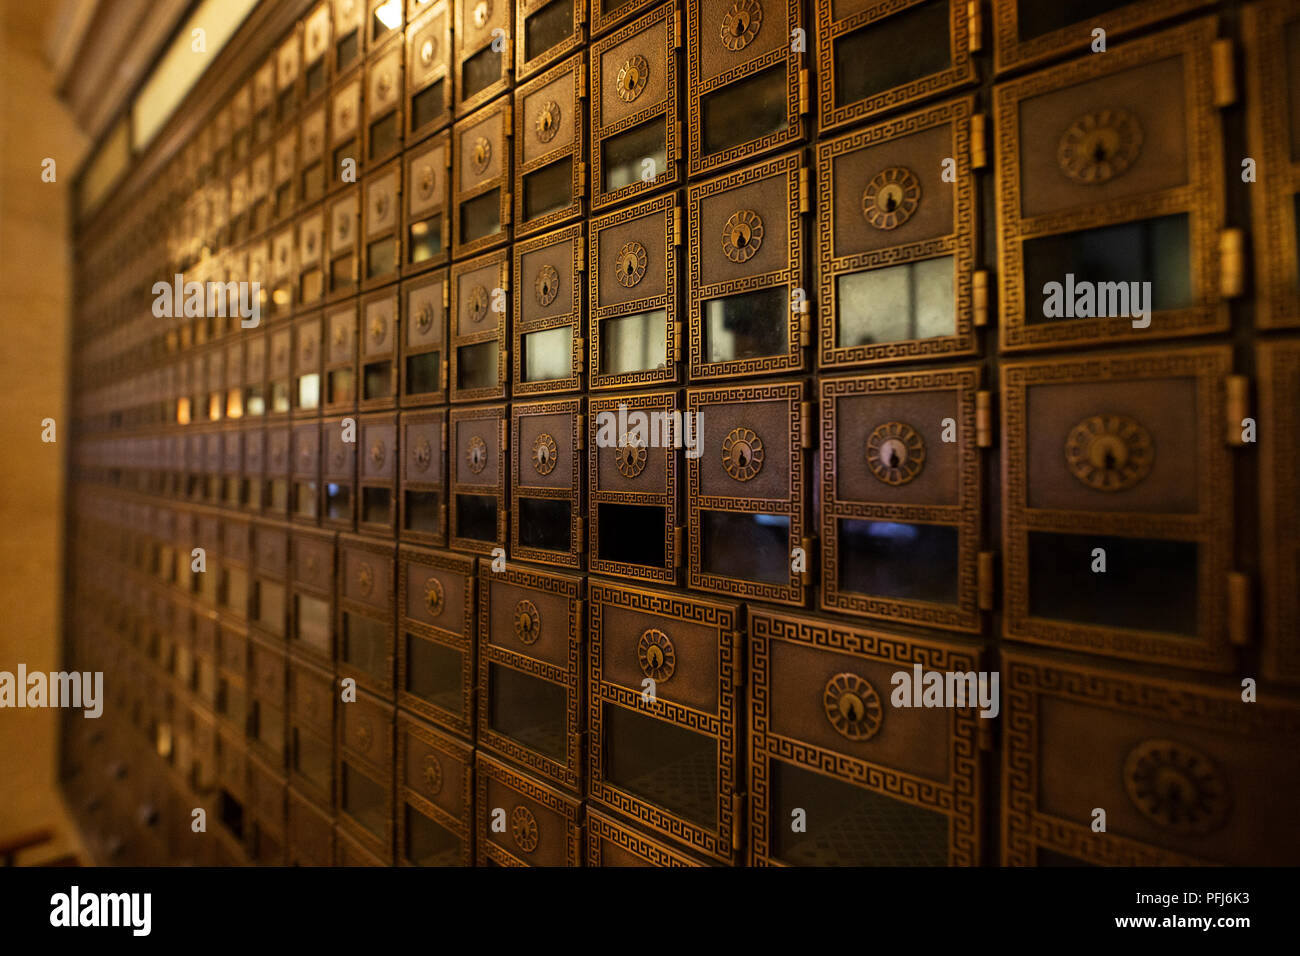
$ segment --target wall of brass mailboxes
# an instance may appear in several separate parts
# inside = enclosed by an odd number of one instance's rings
[[[104,672],[109,696],[103,719],[67,718],[61,779],[96,857],[104,863],[622,865],[1299,863],[1300,835],[1280,794],[1300,793],[1300,487],[1300,350],[1296,212],[1300,190],[1300,8],[1285,2],[945,0],[408,0],[263,3],[105,205],[78,226],[66,666]],[[184,279],[261,283],[262,320],[152,315],[153,283]],[[1069,282],[1150,282],[1151,320],[1044,316],[1040,289]],[[897,706],[895,673],[997,674],[997,717],[972,706]],[[636,432],[635,413],[685,416],[680,449]]]

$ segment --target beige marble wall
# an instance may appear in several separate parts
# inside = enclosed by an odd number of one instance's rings
[[[88,144],[53,91],[50,73],[40,52],[44,4],[5,3],[0,8],[0,491],[0,670],[13,671],[21,660],[31,670],[59,670],[60,651],[64,462],[68,434],[67,405],[71,258],[69,218],[74,175]],[[55,710],[0,709],[0,840],[40,826],[54,827],[57,841],[19,858],[21,862],[36,862],[72,851],[84,855],[56,786],[58,714]],[[57,444],[42,444],[40,421],[50,416],[57,421]],[[45,157],[55,158],[57,182],[42,183],[40,166]]]

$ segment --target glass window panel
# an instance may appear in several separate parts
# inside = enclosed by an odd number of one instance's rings
[[[497,341],[489,341],[470,345],[457,348],[457,389],[493,388],[499,384],[499,365],[500,350]]]
[[[785,129],[788,125],[786,67],[783,61],[774,66],[723,87],[702,97],[702,152],[707,156]]]
[[[572,327],[567,325],[541,331],[524,334],[521,338],[523,353],[523,380],[527,382],[547,381],[568,378],[572,373]]]
[[[788,585],[790,579],[790,518],[784,515],[735,513],[714,511],[701,511],[702,551],[701,562],[704,572],[736,579]]]
[[[652,718],[606,702],[603,706],[604,728],[604,775],[607,781],[653,805],[667,809],[698,825],[710,828],[717,827],[718,781],[718,747],[715,739],[668,722]]]
[[[562,686],[495,663],[489,663],[489,726],[495,731],[534,751],[564,761],[566,753],[566,693]]]
[[[625,186],[642,181],[643,171],[649,169],[655,178],[668,172],[666,118],[661,115],[622,133],[611,136],[601,142],[603,177],[603,192],[612,192]],[[647,167],[643,162],[648,159],[653,164]]]
[[[665,368],[667,364],[667,312],[662,310],[600,320],[599,328],[600,344],[600,368],[604,375]]]
[[[842,348],[879,343],[921,339],[955,334],[955,275],[953,257],[942,257],[838,276],[837,283],[838,346]]]
[[[958,600],[957,584],[959,576],[958,534],[956,528],[947,526],[845,519],[839,522],[838,555],[838,581],[841,590],[904,600],[925,601],[953,604]]]
[[[787,292],[785,286],[709,300],[704,303],[704,351],[707,362],[719,362],[786,354],[789,350]]]
[[[948,69],[951,64],[949,0],[931,0],[837,38],[834,42],[834,64],[835,106],[840,107]]]
[[[405,690],[438,707],[453,714],[460,714],[464,705],[461,680],[464,661],[463,652],[439,643],[407,633],[406,683]]]

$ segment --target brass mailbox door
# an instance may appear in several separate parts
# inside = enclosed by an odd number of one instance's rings
[[[703,865],[667,843],[653,839],[609,816],[588,808],[585,813],[586,849],[586,865],[590,867],[698,867]]]
[[[677,382],[677,363],[682,359],[681,333],[678,315],[678,264],[682,213],[675,194],[670,194],[589,221],[589,327],[590,353],[595,366],[590,372],[592,389]]]
[[[510,142],[513,135],[512,96],[504,96],[494,103],[458,121],[452,130],[452,206],[453,210],[452,241],[454,254],[458,258],[502,245],[510,239],[511,203],[511,167]]]
[[[981,680],[978,648],[971,644],[925,636],[853,629],[838,623],[765,610],[750,609],[749,664],[751,670],[750,829],[752,865],[853,866],[970,866],[982,863],[984,783],[979,750],[984,721],[981,701],[996,707],[995,674]],[[921,692],[928,675],[937,675],[942,685],[952,676],[963,679],[946,706],[924,706]],[[791,825],[802,809],[803,830]]]
[[[291,600],[288,643],[292,657],[305,659],[332,670],[335,656],[334,633],[335,534],[329,531],[317,532],[294,530],[289,543],[290,552]],[[323,718],[333,711],[325,711],[319,716]]]
[[[364,416],[358,419],[358,500],[357,523],[359,531],[389,538],[395,537],[397,513],[398,429],[396,412]]]
[[[392,46],[378,58],[368,63],[366,69],[366,92],[365,155],[368,163],[382,162],[402,149],[404,128],[402,107],[404,103],[402,58],[404,49],[400,44]]]
[[[320,509],[320,423],[313,421],[307,424],[295,425],[292,431],[292,487],[290,509],[292,520],[314,524],[319,521]]]
[[[358,686],[391,700],[394,695],[394,542],[382,543],[354,536],[339,536],[339,581],[336,665],[339,675],[353,678]]]
[[[505,398],[509,376],[508,301],[510,290],[510,256],[508,250],[502,249],[452,266],[450,276],[450,317],[449,340],[450,362],[450,402],[480,401]]]
[[[301,150],[298,174],[298,190],[303,203],[310,204],[317,202],[324,196],[329,178],[326,132],[326,108],[323,103],[304,117],[300,129]]]
[[[291,296],[299,309],[318,305],[325,291],[325,224],[323,207],[319,206],[302,214],[297,221],[297,239],[298,243],[295,286]]]
[[[700,853],[725,862],[735,859],[744,804],[738,749],[741,733],[741,606],[622,586],[594,578],[588,582],[590,648],[588,660],[589,798],[599,805],[622,813]]]
[[[320,414],[321,394],[322,363],[325,352],[325,341],[321,314],[317,312],[296,319],[293,328],[293,361],[294,383],[292,391],[292,414],[294,418],[315,417]]]
[[[399,537],[405,542],[441,546],[446,544],[446,411],[440,410],[425,412],[402,412],[399,418],[399,450],[402,456],[399,492],[400,502]]]
[[[959,0],[815,0],[819,118],[822,132],[972,84],[978,77],[973,58],[968,4]]]
[[[582,225],[576,224],[514,245],[513,268],[520,286],[513,298],[513,362],[512,395],[521,396],[580,389],[586,365],[586,353],[582,321],[583,277],[586,267],[585,241]]]
[[[974,100],[966,97],[821,143],[817,146],[819,298],[819,364],[824,368],[968,355],[976,352],[973,285],[977,234],[975,178],[971,165],[971,129]]]
[[[455,44],[455,112],[457,117],[465,116],[491,100],[509,87],[514,62],[513,5],[502,0],[460,0],[456,3]]]
[[[345,184],[358,182],[363,160],[362,147],[362,80],[359,74],[355,75],[332,94],[330,109],[329,143],[330,175],[326,178],[331,192],[343,188]]]
[[[489,561],[479,561],[477,741],[479,746],[504,756],[548,780],[571,791],[578,791],[582,772],[582,712],[581,708],[584,578],[511,566],[494,572]]]
[[[570,568],[579,568],[586,541],[585,521],[581,505],[583,452],[586,435],[586,425],[582,398],[566,400],[512,405],[512,446],[516,459],[511,466],[511,554],[521,559]]]
[[[334,711],[334,676],[328,671],[303,661],[291,661],[288,668],[289,690],[289,739],[288,746],[289,784],[307,794],[317,805],[330,806],[333,802],[335,759],[334,746],[336,734]]]
[[[477,750],[475,754],[475,775],[477,784],[475,851],[477,866],[581,866],[581,801],[515,770]],[[503,833],[493,823],[505,820],[507,828]]]
[[[692,380],[799,371],[805,366],[803,348],[810,343],[815,316],[809,301],[811,285],[804,268],[805,244],[803,213],[808,211],[809,172],[797,154],[790,154],[691,187],[688,193],[690,374]]]
[[[361,271],[361,289],[367,290],[394,280],[400,267],[402,238],[400,233],[401,169],[400,160],[394,160],[388,166],[367,176],[363,184]]]
[[[333,0],[334,17],[333,30],[333,39],[334,74],[339,77],[359,62],[365,48],[365,36],[364,23],[366,15],[365,3],[361,0]]]
[[[592,572],[675,585],[683,558],[683,527],[678,522],[678,477],[683,418],[678,395],[674,391],[588,399],[588,567]]]
[[[506,546],[508,522],[506,492],[508,486],[506,448],[508,442],[506,405],[469,408],[455,408],[449,412],[448,449],[451,481],[449,509],[451,518],[448,545],[453,548],[487,554]]]
[[[339,712],[337,749],[338,822],[340,829],[386,865],[392,865],[394,828],[394,730],[395,712],[392,706],[364,691],[358,691],[356,700],[341,707]]]
[[[1107,51],[1110,40],[1193,9],[1210,5],[1211,0],[1157,0],[1153,2],[1125,2],[1121,0],[1107,0],[1100,4],[1044,4],[1026,0],[993,0],[995,66],[998,73],[1066,55],[1083,55]]]
[[[803,114],[809,111],[811,95],[804,51],[796,50],[793,30],[801,25],[801,4],[796,0],[686,0],[686,18],[688,45],[687,76],[689,136],[688,172],[691,177],[764,154],[804,138]]]
[[[1219,254],[1225,218],[1221,120],[1217,110],[1211,62],[1217,23],[1207,18],[1142,39],[1114,44],[1105,55],[1089,57],[995,86],[1001,347],[1006,351],[1170,337],[1227,330],[1230,274]]]
[[[288,823],[287,850],[289,866],[332,866],[334,857],[334,826],[331,813],[326,809],[332,805],[332,799],[323,801],[323,806],[318,806],[312,799],[299,794],[291,783],[288,792]]]
[[[515,35],[520,39],[515,45],[515,79],[522,82],[574,50],[585,46],[587,38],[585,27],[588,17],[588,0],[519,0],[515,5]]]
[[[1256,173],[1250,187],[1255,228],[1252,239],[1255,247],[1255,324],[1261,328],[1300,326],[1300,242],[1296,241],[1300,190],[1300,118],[1295,111],[1300,95],[1300,51],[1296,50],[1297,10],[1286,0],[1252,3],[1243,9],[1243,36],[1247,65],[1248,146]]]
[[[433,723],[470,740],[474,734],[474,639],[477,604],[476,593],[475,558],[403,545],[399,550],[398,608],[399,612],[398,705]]]
[[[680,13],[674,1],[592,44],[590,52],[591,98],[591,208],[609,207],[648,192],[679,184],[682,176],[680,167],[683,148],[678,71],[678,51],[681,45]]]
[[[408,184],[404,234],[405,258],[402,268],[403,277],[446,262],[450,255],[449,213],[451,146],[450,132],[443,132],[409,151],[406,167],[406,180]]]
[[[326,92],[330,79],[331,13],[329,0],[322,0],[303,20],[303,74],[302,89],[305,104],[310,104]]]
[[[1262,343],[1257,346],[1260,411],[1260,520],[1264,657],[1265,672],[1277,679],[1293,683],[1300,682],[1300,589],[1295,586],[1300,580],[1300,511],[1297,506],[1300,495],[1296,477],[1300,472],[1300,457],[1293,439],[1300,427],[1300,343],[1293,338]],[[1230,427],[1246,427],[1246,423],[1230,423]]]
[[[696,455],[687,454],[687,484],[689,552],[688,587],[785,604],[801,605],[806,601],[807,570],[796,570],[796,549],[801,548],[806,562],[810,546],[805,508],[805,449],[811,441],[811,411],[805,402],[802,382],[687,390],[687,411],[696,433]]]
[[[350,532],[355,529],[357,501],[357,440],[355,419],[324,419],[321,424],[323,454],[321,524]]]
[[[1280,865],[1296,858],[1300,842],[1275,794],[1300,786],[1300,772],[1293,757],[1300,742],[1300,708],[1280,698],[1243,705],[1240,689],[1207,687],[1058,660],[1017,650],[1003,652],[1005,728],[1002,763],[1002,865],[1085,864],[1115,866]],[[1096,807],[1106,809],[1106,830],[1098,833],[1094,825]],[[1178,781],[1173,789],[1161,785],[1163,781]]]
[[[446,344],[449,302],[449,279],[446,270],[438,270],[432,274],[404,282],[401,288],[402,312],[405,320],[402,324],[404,331],[399,372],[400,376],[400,404],[403,408],[441,403],[446,400],[447,356]]]
[[[397,861],[402,866],[473,866],[472,833],[474,824],[473,781],[473,754],[471,749],[402,713],[397,722],[397,784],[399,799],[397,818]]]
[[[982,505],[977,417],[979,367],[970,367],[821,380],[821,603],[822,609],[966,631],[980,630],[978,566]]]
[[[357,408],[364,410],[391,408],[396,405],[398,382],[397,362],[399,346],[398,287],[392,284],[361,299],[360,357],[358,375],[360,390]]]
[[[359,201],[361,187],[352,183],[327,204],[328,216],[328,256],[325,300],[331,302],[354,295],[358,289],[360,276],[358,236],[360,232]]]
[[[516,105],[514,140],[514,219],[516,236],[527,235],[562,224],[582,214],[586,185],[586,126],[582,103],[587,98],[585,58],[579,54],[518,87],[515,95]],[[553,6],[566,5],[569,0],[554,0]]]
[[[452,0],[440,0],[410,22],[406,29],[406,91],[407,141],[412,142],[447,125],[452,117],[454,79],[452,69]]]
[[[1198,669],[1228,670],[1232,663],[1227,602],[1232,554],[1231,516],[1233,477],[1224,431],[1226,380],[1232,368],[1229,346],[1103,355],[1085,359],[1006,363],[1002,368],[1003,501],[1005,562],[1003,628],[1012,639]]]
[[[354,303],[327,310],[324,314],[324,329],[328,337],[325,343],[324,392],[322,399],[322,411],[327,414],[348,412],[356,409],[357,395],[356,389],[357,367],[357,305]]]

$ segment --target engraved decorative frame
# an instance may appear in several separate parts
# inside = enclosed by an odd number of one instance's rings
[[[1226,411],[1224,378],[1231,372],[1231,351],[1226,345],[1193,349],[1111,353],[1082,359],[1021,361],[1002,365],[1001,428],[1004,441],[1001,471],[1005,558],[1003,570],[1003,629],[1008,638],[1122,658],[1204,670],[1228,670],[1234,658],[1227,640],[1227,574],[1231,566],[1233,480],[1231,459],[1221,434]],[[1143,382],[1179,378],[1195,380],[1197,448],[1183,450],[1196,464],[1196,512],[1138,513],[1127,511],[1034,508],[1029,505],[1028,470],[1028,391],[1035,386],[1078,383],[1082,385],[1126,381]],[[1191,542],[1198,544],[1198,634],[1194,637],[1036,617],[1030,611],[1029,535],[1033,531],[1106,535]]]
[[[476,750],[475,757],[475,774],[477,793],[475,808],[477,831],[475,835],[475,857],[478,867],[493,864],[512,867],[529,866],[526,860],[512,853],[489,837],[489,822],[492,810],[489,806],[489,781],[493,781],[564,818],[565,824],[565,861],[568,866],[576,867],[582,864],[582,852],[581,802],[555,788],[516,771]]]
[[[510,34],[513,24],[512,10],[513,4],[502,2],[492,3],[475,3],[470,0],[458,0],[454,5],[456,19],[452,29],[455,47],[454,61],[454,112],[456,117],[468,116],[509,88],[514,67],[513,38]],[[464,95],[464,68],[466,63],[475,56],[491,49],[494,29],[500,29],[505,33],[503,47],[500,51],[500,70],[497,79],[468,97]],[[475,24],[468,21],[477,9],[484,9],[486,13],[484,24]]]
[[[513,137],[512,96],[504,96],[494,103],[458,120],[452,128],[452,177],[451,228],[453,257],[459,259],[505,244],[511,239],[511,141]],[[467,183],[463,170],[464,155],[469,148],[467,137],[472,130],[490,120],[499,123],[498,155],[488,161],[499,166],[498,174]],[[465,203],[491,193],[495,188],[499,194],[498,214],[500,226],[496,232],[468,241],[462,240],[460,227],[461,209]]]
[[[452,408],[449,413],[446,448],[450,483],[448,507],[450,518],[448,546],[457,550],[489,555],[495,547],[505,548],[508,532],[507,506],[508,422],[506,405],[468,408]],[[496,458],[497,478],[495,485],[471,483],[462,479],[463,455],[458,439],[458,427],[461,422],[485,422],[487,428],[497,428],[499,446]],[[456,494],[463,494],[495,497],[497,509],[497,538],[491,542],[459,536]]]
[[[396,545],[394,541],[381,542],[352,535],[339,535],[338,542],[336,607],[335,612],[335,670],[339,678],[352,678],[358,687],[391,701],[394,695],[395,631],[396,611],[393,604],[394,569]],[[375,621],[386,630],[387,671],[385,679],[376,677],[344,660],[346,634],[345,619],[348,615]],[[350,555],[356,555],[360,564],[359,574],[372,562],[381,569],[377,575],[372,571],[371,582],[384,584],[387,591],[371,600],[364,600],[353,596],[345,579],[351,569]]]
[[[449,272],[444,268],[403,282],[400,291],[400,328],[402,332],[398,373],[399,377],[398,401],[402,409],[442,404],[446,401],[449,361],[448,354]],[[410,392],[412,381],[410,360],[430,354],[437,355],[436,387],[426,392]],[[430,318],[424,309],[432,310],[435,316]]]
[[[602,850],[605,845],[611,845],[620,851],[640,859],[646,866],[661,867],[699,867],[704,866],[665,842],[659,842],[619,822],[614,818],[600,813],[588,807],[585,814],[586,846],[586,866],[591,867],[605,866]]]
[[[515,35],[521,40],[516,44],[514,71],[516,82],[524,81],[543,69],[586,45],[587,39],[585,26],[587,20],[588,0],[515,0]],[[531,58],[527,57],[526,23],[530,17],[552,3],[560,3],[571,7],[573,29],[569,37]],[[600,0],[593,0],[598,5]]]
[[[397,744],[396,792],[398,807],[396,814],[396,859],[399,866],[415,865],[408,862],[402,849],[406,844],[405,814],[401,805],[404,800],[418,811],[461,839],[460,867],[474,865],[473,844],[474,814],[474,762],[472,749],[460,742],[441,734],[406,715],[398,713],[396,726]],[[464,811],[463,818],[458,819],[428,798],[407,785],[407,750],[404,737],[408,735],[460,763],[464,768],[460,798]]]
[[[509,249],[500,249],[473,259],[455,262],[451,267],[449,281],[450,286],[447,345],[449,356],[449,402],[457,403],[499,400],[506,397],[509,379],[509,304],[503,301],[500,312],[493,309],[499,297],[511,297],[510,254]],[[473,388],[460,388],[459,383],[460,351],[462,347],[497,342],[497,380],[495,385]],[[497,282],[490,288],[485,288],[487,300],[484,304],[484,319],[481,331],[461,334],[460,329],[468,324],[473,292],[462,289],[462,278],[490,267],[496,267]]]
[[[451,65],[454,52],[452,31],[453,7],[452,0],[438,0],[406,26],[406,83],[404,108],[406,113],[406,136],[408,143],[414,142],[429,133],[443,128],[451,122],[453,113],[455,78]],[[417,96],[439,81],[443,84],[443,109],[425,123],[417,127],[414,101]],[[433,63],[424,69],[419,68],[424,40],[434,40]],[[440,18],[442,29],[436,29]],[[443,55],[437,54],[439,45]]]
[[[399,271],[404,278],[444,265],[450,260],[451,246],[451,216],[450,189],[452,156],[450,130],[444,130],[421,143],[408,148],[403,156],[408,187],[403,206],[403,220],[404,258]],[[411,231],[418,223],[427,223],[434,215],[438,216],[441,251],[417,262],[410,262],[415,246]],[[424,188],[429,179],[429,200],[422,199]]]

